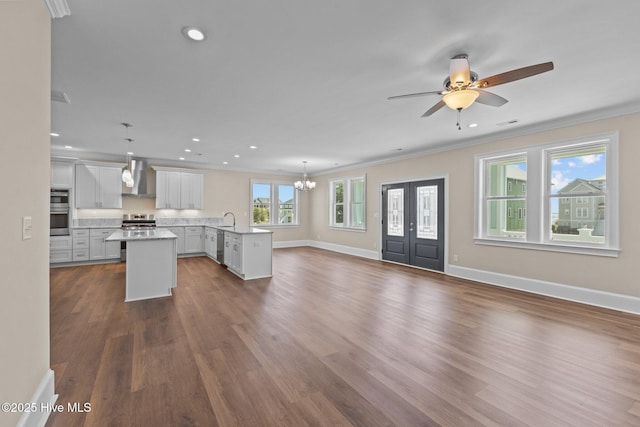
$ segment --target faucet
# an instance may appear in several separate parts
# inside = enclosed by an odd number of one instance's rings
[[[230,211],[225,213],[224,212],[223,219],[229,214],[233,217],[233,227],[235,230],[236,224],[236,220],[235,215],[231,212]]]

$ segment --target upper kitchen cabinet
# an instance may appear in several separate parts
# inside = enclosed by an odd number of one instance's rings
[[[156,209],[180,209],[180,172],[168,171],[156,171]]]
[[[69,189],[73,188],[73,177],[74,163],[67,161],[62,161],[52,160],[51,165],[51,174],[50,187],[53,189]]]
[[[175,168],[152,166],[156,171],[156,209],[202,209],[203,205],[203,171],[181,169]]]
[[[101,209],[113,208],[118,209],[122,208],[122,169],[125,165],[115,164],[111,165],[103,164],[77,163],[75,171],[75,204],[76,208]]]
[[[180,205],[182,209],[202,209],[203,199],[203,174],[199,173],[183,172],[181,174],[180,197]]]

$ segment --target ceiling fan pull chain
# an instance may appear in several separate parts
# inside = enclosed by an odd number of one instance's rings
[[[460,125],[461,119],[461,113],[462,109],[457,109],[457,122],[456,124],[458,128],[458,130],[461,130],[461,123]]]

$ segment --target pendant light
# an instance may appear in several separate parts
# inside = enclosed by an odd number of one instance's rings
[[[303,171],[304,169],[303,177],[301,181],[295,181],[294,186],[297,190],[306,192],[315,188],[316,184],[315,182],[309,180],[306,169],[306,165],[307,161],[303,161]]]
[[[132,188],[134,184],[132,173],[132,169],[131,162],[127,154],[126,161],[127,164],[122,173],[122,179],[125,184],[127,188]],[[125,127],[125,136],[124,140],[130,142],[131,144],[134,140],[128,137],[128,130],[132,125],[124,122],[120,124]]]

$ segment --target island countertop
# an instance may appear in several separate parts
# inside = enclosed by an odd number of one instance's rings
[[[254,227],[238,226],[235,227],[231,226],[210,226],[210,227],[238,234],[256,234],[273,233],[273,231],[271,230]]]
[[[173,239],[177,239],[176,235],[167,229],[163,228],[154,228],[156,229],[144,230],[117,230],[105,239],[105,241],[130,241],[153,240]]]

